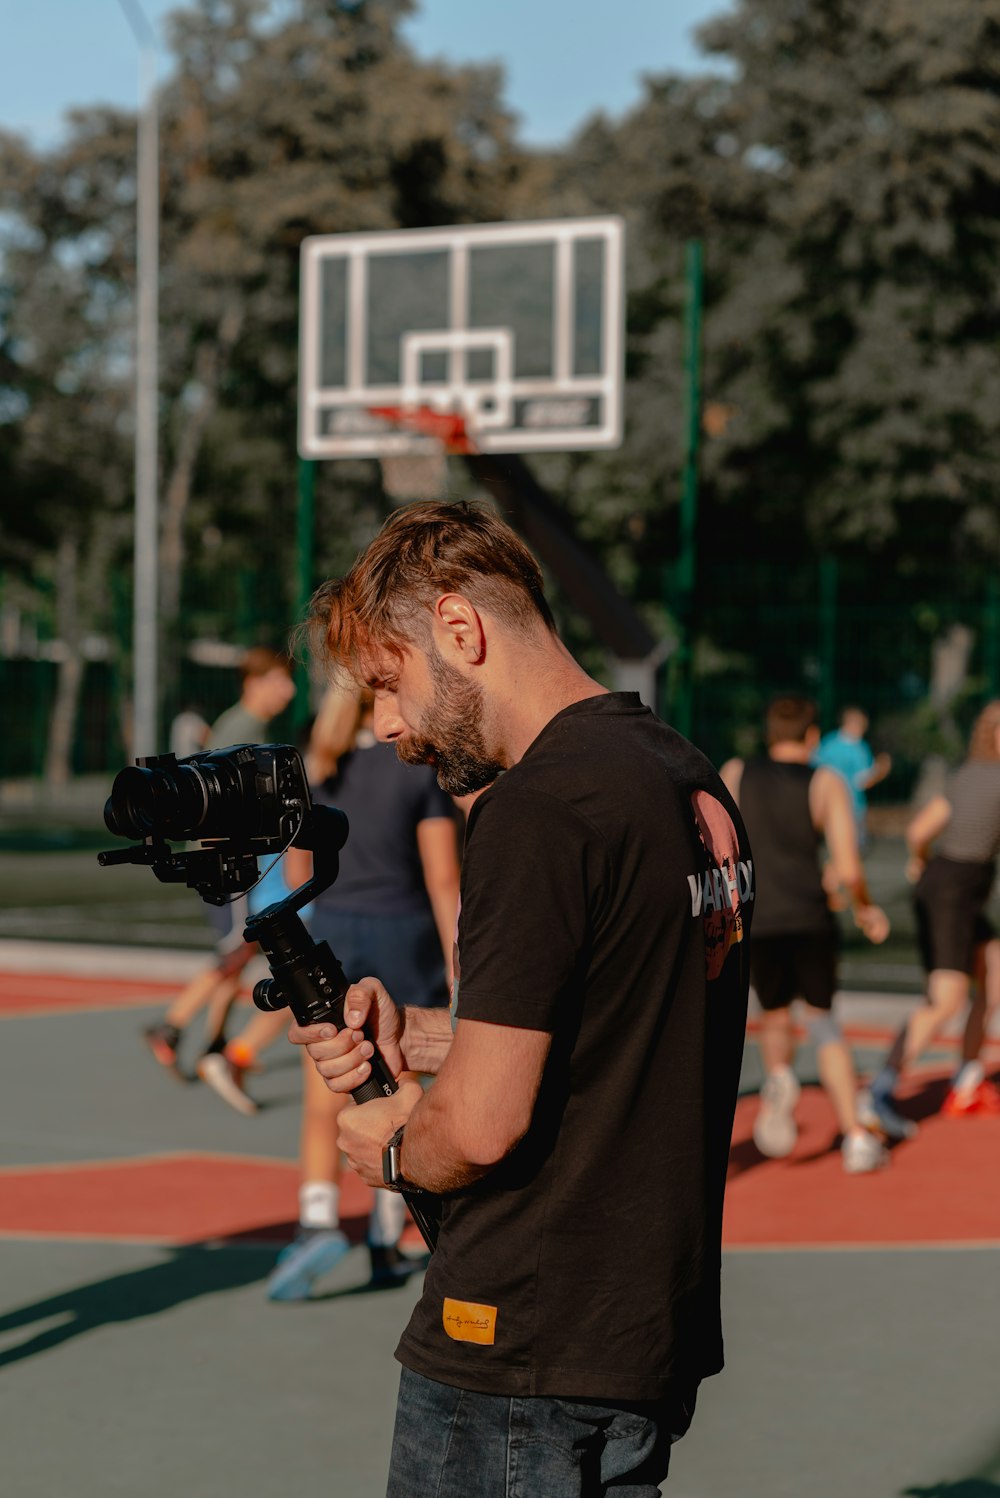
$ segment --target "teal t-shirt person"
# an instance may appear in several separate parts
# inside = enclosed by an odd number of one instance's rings
[[[863,832],[867,809],[867,791],[885,777],[891,768],[891,758],[886,754],[874,755],[865,737],[868,727],[868,716],[860,708],[844,708],[839,728],[823,737],[812,758],[813,765],[836,769],[846,780],[851,792],[859,830]]]

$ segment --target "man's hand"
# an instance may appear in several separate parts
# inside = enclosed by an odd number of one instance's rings
[[[866,938],[874,944],[880,944],[886,940],[890,931],[890,922],[884,911],[875,904],[864,904],[856,907],[854,911],[855,922]]]
[[[338,1146],[345,1156],[348,1164],[368,1185],[383,1187],[382,1151],[395,1130],[406,1122],[410,1114],[423,1095],[423,1089],[417,1080],[402,1080],[397,1093],[387,1099],[376,1098],[357,1107],[342,1108],[338,1116]]]
[[[302,1027],[294,1022],[288,1032],[291,1043],[304,1045],[329,1089],[336,1094],[349,1094],[369,1077],[371,1069],[368,1059],[373,1053],[372,1043],[365,1036],[361,1027],[368,1021],[376,1042],[393,1076],[398,1077],[405,1069],[401,1043],[404,1022],[402,1013],[394,1004],[383,985],[376,978],[366,978],[348,988],[344,1003],[347,1027],[339,1032],[331,1023]]]

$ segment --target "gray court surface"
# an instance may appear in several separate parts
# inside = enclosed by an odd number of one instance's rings
[[[8,1498],[106,1498],[267,1498],[284,1493],[369,1498],[382,1492],[398,1368],[392,1357],[396,1334],[417,1291],[413,1284],[383,1294],[351,1292],[368,1276],[363,1250],[357,1247],[329,1278],[317,1303],[274,1306],[264,1301],[263,1286],[274,1252],[251,1249],[164,1250],[116,1245],[7,1242],[0,1251],[8,1314],[1,1315],[3,1490]]]
[[[364,1250],[353,1249],[308,1305],[271,1306],[262,1291],[275,1251],[259,1247],[171,1249],[145,1245],[0,1238],[0,1490],[6,1498],[276,1498],[276,1494],[377,1498],[383,1491],[397,1372],[392,1353],[419,1283],[377,1294],[367,1290]],[[996,1368],[999,1247],[962,1250],[731,1253],[724,1268],[728,1368],[704,1386],[693,1430],[677,1448],[665,1494],[675,1498],[1000,1498],[1000,1408]],[[183,1087],[161,1074],[140,1046],[136,1031],[155,1011],[124,1010],[4,1020],[0,1163],[29,1165],[193,1149],[294,1159],[298,1119],[296,1058],[279,1046],[255,1089],[266,1106],[254,1120],[237,1117],[201,1086]],[[629,1245],[623,1234],[620,1273],[629,1277]]]
[[[280,1493],[325,1493],[337,1498],[377,1498],[382,1495],[397,1371],[391,1352],[417,1287],[378,1294],[356,1292],[364,1273],[358,1248],[339,1267],[313,1305],[268,1306],[261,1285],[272,1256],[253,1249],[168,1251],[124,1246],[7,1242],[0,1252],[8,1313],[0,1318],[4,1491],[12,1498],[119,1495],[123,1498],[269,1498]],[[666,1493],[673,1498],[985,1498],[1000,1493],[1000,1414],[997,1407],[995,1295],[1000,1251],[733,1254],[726,1262],[728,1370],[703,1386],[694,1427],[676,1450]]]

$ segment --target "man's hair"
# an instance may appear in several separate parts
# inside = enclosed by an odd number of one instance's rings
[[[767,707],[765,718],[766,741],[769,747],[786,742],[802,742],[810,728],[816,725],[818,720],[816,705],[812,700],[803,696],[790,694],[774,698]]]
[[[291,663],[288,656],[265,646],[254,646],[247,650],[240,661],[240,680],[245,683],[248,679],[267,675],[270,671],[276,668],[291,673]]]
[[[325,583],[315,594],[310,608],[309,629],[315,653],[326,657],[333,670],[363,681],[373,656],[384,651],[398,656],[407,644],[429,640],[433,602],[444,593],[460,593],[510,628],[532,632],[540,624],[553,631],[554,621],[544,596],[541,570],[531,553],[510,527],[488,508],[464,502],[420,501],[396,510],[343,578]]]

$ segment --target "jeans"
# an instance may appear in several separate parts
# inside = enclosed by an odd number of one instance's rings
[[[657,1498],[668,1470],[671,1441],[684,1433],[693,1414],[694,1394],[641,1403],[613,1403],[546,1397],[513,1397],[480,1394],[441,1384],[404,1368],[401,1377],[387,1494],[387,1498],[605,1498]]]

